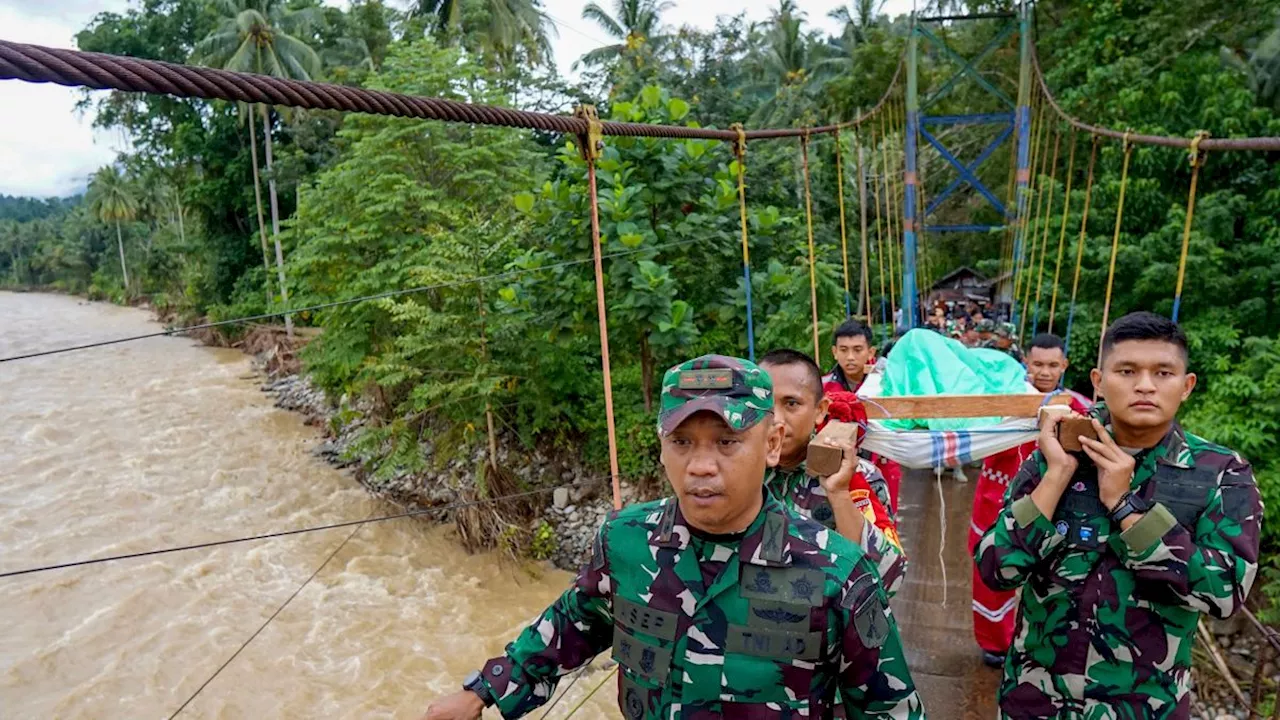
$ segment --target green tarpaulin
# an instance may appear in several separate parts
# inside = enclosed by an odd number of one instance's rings
[[[915,329],[906,333],[894,346],[886,359],[881,381],[881,396],[913,396],[985,394],[1014,394],[1027,392],[1026,371],[1020,363],[1005,353],[997,350],[968,348],[958,341],[926,329]],[[889,420],[884,423],[886,427],[901,430],[919,428],[934,430],[956,430],[973,428],[996,423],[998,418],[960,418],[950,419]]]

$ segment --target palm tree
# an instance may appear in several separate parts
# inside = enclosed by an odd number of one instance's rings
[[[503,64],[510,64],[517,61],[516,54],[521,49],[528,53],[527,60],[534,65],[548,64],[552,57],[551,38],[554,28],[541,8],[541,0],[473,0],[482,13],[464,12],[464,0],[417,0],[409,10],[409,18],[434,17],[435,32],[440,36],[456,32],[464,36],[474,35],[478,38],[479,50]]]
[[[671,36],[658,34],[662,31],[661,15],[676,4],[670,0],[614,0],[614,16],[608,13],[595,2],[591,2],[582,10],[582,18],[596,23],[601,29],[621,42],[591,51],[578,60],[574,66],[603,64],[625,56],[631,56],[637,64],[641,61],[640,51],[647,45],[650,49],[660,47]]]
[[[104,223],[114,224],[116,231],[120,261],[125,288],[127,294],[130,284],[122,239],[121,222],[133,220],[138,210],[138,204],[133,189],[126,178],[112,164],[98,170],[92,178],[89,187],[88,198],[92,212]]]
[[[866,41],[869,29],[873,26],[886,0],[855,0],[852,12],[849,6],[843,5],[831,11],[827,16],[840,22],[842,27],[842,38],[846,45],[853,47]]]
[[[324,19],[316,7],[295,11],[289,10],[281,0],[216,0],[215,7],[221,16],[214,30],[195,46],[193,57],[197,62],[230,70],[307,81],[318,78],[321,72],[321,60],[316,52],[302,37],[308,36]],[[282,303],[288,304],[282,249],[279,238],[279,214],[276,184],[273,171],[273,149],[271,131],[270,108],[264,105],[259,107],[263,126],[273,238]],[[292,336],[292,319],[285,315],[287,332]],[[255,176],[255,191],[259,181]]]
[[[823,59],[822,49],[809,32],[804,31],[805,14],[797,9],[795,0],[781,0],[767,24],[764,53],[758,59],[759,82],[751,89],[760,98],[760,104],[749,119],[751,123],[789,124],[797,119],[796,114],[811,105],[812,96],[820,84],[812,81],[814,67]]]

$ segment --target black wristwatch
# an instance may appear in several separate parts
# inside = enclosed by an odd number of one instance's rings
[[[1115,507],[1111,509],[1108,516],[1111,521],[1118,524],[1127,517],[1131,515],[1145,513],[1151,509],[1151,504],[1140,497],[1131,491],[1125,493]]]
[[[495,703],[487,685],[484,681],[480,671],[474,671],[465,678],[463,685],[463,689],[474,693],[481,699],[485,707],[490,707]]]

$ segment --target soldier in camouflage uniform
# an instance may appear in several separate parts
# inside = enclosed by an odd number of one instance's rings
[[[1017,330],[1016,326],[1008,322],[995,323],[992,332],[994,336],[982,343],[983,348],[1000,350],[1008,354],[1015,359],[1022,363],[1023,357],[1017,342]]]
[[[774,386],[775,414],[785,428],[779,463],[767,471],[765,483],[770,492],[791,509],[832,529],[861,546],[868,558],[877,565],[886,592],[891,598],[900,586],[908,564],[897,536],[896,523],[889,510],[891,505],[888,487],[882,474],[871,461],[858,457],[856,449],[851,446],[839,471],[829,477],[822,478],[808,474],[805,463],[809,444],[827,409],[821,370],[809,356],[795,350],[774,350],[761,357],[760,367],[769,373]]]
[[[876,569],[857,546],[820,525],[789,511],[763,489],[764,468],[778,457],[783,428],[772,420],[772,388],[768,375],[747,360],[710,355],[671,368],[663,379],[659,425],[663,464],[676,497],[632,506],[611,514],[597,534],[592,560],[579,573],[574,584],[509,646],[466,681],[464,691],[440,700],[427,711],[428,720],[474,720],[486,704],[496,704],[505,718],[522,717],[549,700],[559,678],[610,648],[619,665],[617,702],[628,720],[671,720],[827,718],[837,689],[858,718],[924,718]]]
[[[1249,464],[1232,451],[1184,431],[1173,417],[1196,383],[1186,368],[1186,338],[1175,324],[1151,313],[1136,313],[1117,320],[1104,337],[1102,366],[1092,371],[1093,382],[1106,402],[1093,410],[1099,440],[1082,439],[1083,457],[1065,452],[1056,435],[1056,421],[1044,423],[1037,451],[1012,480],[1003,512],[975,549],[975,558],[984,581],[994,588],[1022,588],[1017,635],[1006,661],[999,699],[1004,718],[1188,718],[1192,645],[1201,613],[1225,619],[1243,606],[1257,572],[1263,506]]]

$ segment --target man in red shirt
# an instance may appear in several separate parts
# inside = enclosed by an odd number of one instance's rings
[[[857,320],[850,318],[837,327],[833,334],[832,354],[837,364],[823,378],[824,391],[828,393],[841,392],[857,393],[865,380],[868,368],[875,364],[875,350],[870,329]],[[898,499],[902,470],[896,462],[863,450],[859,453],[873,462],[883,475],[888,487],[892,506],[889,512],[896,515],[898,508]]]
[[[992,667],[1002,667],[1014,634],[1017,604],[1016,591],[995,591],[983,583],[975,565],[972,583],[973,601],[972,606],[975,638],[982,649],[984,663]],[[975,490],[969,536],[970,555],[983,535],[999,516],[1010,479],[1016,474],[1023,463],[1037,448],[1037,441],[1033,440],[986,458]],[[1040,334],[1033,339],[1026,356],[1028,379],[1039,392],[1049,393],[1060,391],[1061,380],[1068,366],[1065,342],[1055,334]],[[1072,410],[1082,414],[1088,411],[1091,401],[1076,393],[1064,390],[1070,397]]]

